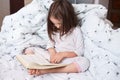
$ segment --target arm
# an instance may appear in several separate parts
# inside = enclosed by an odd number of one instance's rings
[[[75,45],[74,49],[75,51],[74,52],[79,56],[83,56],[84,50],[84,45],[82,33],[80,27],[76,27],[78,28],[75,28],[74,33],[74,45],[75,43],[74,47]]]
[[[53,48],[48,48],[48,52],[50,53],[50,62],[53,63],[54,63],[54,57],[56,53],[56,50]]]
[[[72,52],[58,52],[56,55],[56,50],[53,48],[48,48],[48,52],[50,53],[50,62],[53,63],[57,63],[61,62],[64,58],[69,58],[76,57],[78,55],[76,53]]]
[[[50,62],[53,63],[54,63],[54,57],[56,53],[56,51],[54,47],[54,42],[50,40],[49,40],[47,44],[47,47],[46,47],[50,55]]]
[[[76,53],[72,52],[59,52],[56,54],[52,56],[55,56],[51,58],[53,64],[54,63],[59,63],[65,58],[69,58],[76,57],[78,55]]]
[[[48,53],[49,51],[50,55],[55,55],[56,54],[56,50],[53,48],[48,48]]]
[[[76,57],[78,55],[74,52],[61,52],[59,53],[64,55],[64,58],[69,58]]]

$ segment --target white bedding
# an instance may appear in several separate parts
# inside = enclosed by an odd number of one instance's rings
[[[88,15],[82,25],[82,29],[84,37],[85,45],[85,54],[86,58],[87,56],[91,63],[91,65],[89,69],[90,72],[95,79],[93,80],[119,80],[120,78],[120,49],[119,50],[120,46],[120,29],[114,30],[111,28],[111,22],[109,25],[109,22],[104,19],[101,19],[97,16],[93,15],[89,15],[89,17]]]
[[[109,22],[106,18],[107,11],[106,8],[101,5],[85,4],[75,4],[73,5],[78,16],[81,21],[82,22],[81,27],[83,33],[85,46],[85,57],[87,57],[90,61],[90,66],[89,70],[84,73],[80,73],[78,74],[74,73],[68,74],[64,73],[60,74],[48,74],[40,76],[30,76],[27,72],[25,68],[16,60],[15,55],[17,54],[21,54],[24,48],[30,47],[33,46],[44,48],[46,47],[46,43],[48,39],[46,28],[47,26],[46,20],[49,7],[52,2],[52,0],[33,0],[30,4],[24,7],[16,13],[5,17],[3,23],[2,28],[0,34],[0,52],[1,50],[0,57],[0,80],[119,80],[120,78],[120,29],[114,30],[110,27],[112,27],[112,23]]]

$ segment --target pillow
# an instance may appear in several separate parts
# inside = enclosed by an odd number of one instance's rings
[[[111,22],[110,21],[106,19],[102,19],[98,16],[93,14],[90,14],[86,16],[82,21],[82,26],[81,28],[84,36],[88,37],[93,43],[99,47],[100,47],[110,52],[114,55],[118,57],[120,57],[120,28],[115,30],[112,29],[112,25],[113,26]]]
[[[73,4],[75,10],[78,15],[78,17],[81,21],[81,28],[84,36],[88,37],[94,44],[100,47],[109,51],[110,53],[111,51],[113,55],[118,56],[120,57],[120,48],[119,50],[120,46],[120,29],[114,30],[112,28],[113,25],[109,20],[108,21],[106,17],[107,13],[107,9],[103,6],[99,4]]]
[[[84,18],[85,16],[89,14],[93,14],[99,16],[101,18],[106,18],[107,13],[107,9],[103,6],[99,4],[73,4],[73,6],[75,10],[76,13],[80,19]]]

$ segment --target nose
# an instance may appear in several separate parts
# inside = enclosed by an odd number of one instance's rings
[[[61,26],[57,24],[55,26],[58,28]]]

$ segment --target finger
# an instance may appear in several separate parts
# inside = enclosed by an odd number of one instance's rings
[[[56,62],[57,63],[61,62],[60,61],[59,58]]]
[[[32,74],[32,69],[29,69],[28,72],[31,76]]]
[[[53,63],[53,59],[51,57],[50,62]]]
[[[60,59],[58,59],[54,62],[57,63],[61,62],[60,61]]]
[[[55,63],[55,59],[57,58],[52,58],[51,61],[51,63]]]
[[[36,75],[40,75],[40,70],[36,70]]]
[[[54,58],[53,63],[57,63],[57,59],[55,59]]]
[[[31,72],[33,76],[36,72],[36,69],[34,69],[31,71]]]
[[[59,57],[57,55],[54,60],[54,63],[58,63],[59,61]]]
[[[62,57],[57,57],[56,63],[60,63],[62,61]]]
[[[55,58],[54,63],[57,63],[58,61],[58,59],[56,59]]]

